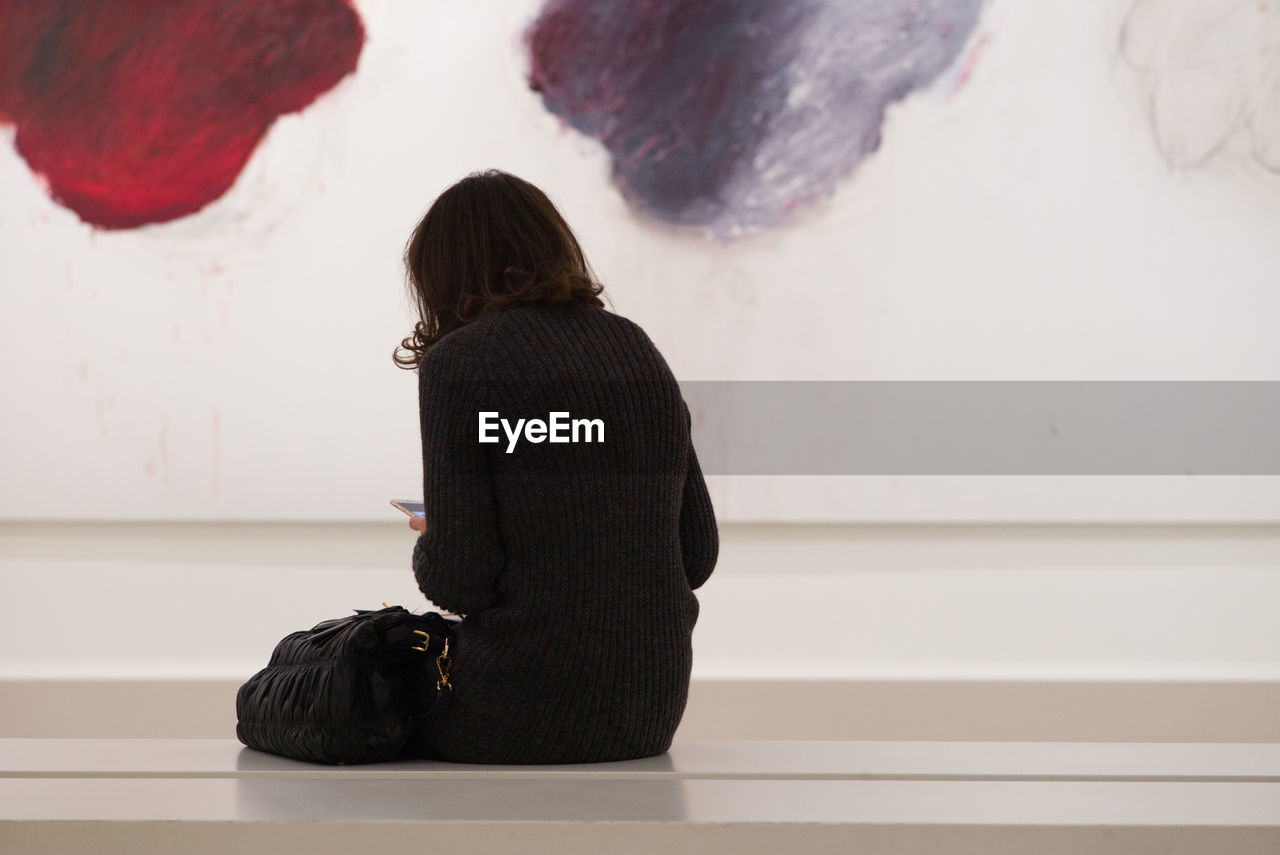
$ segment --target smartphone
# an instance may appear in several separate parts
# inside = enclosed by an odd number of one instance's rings
[[[423,502],[391,500],[390,504],[410,516],[425,517],[425,508]]]

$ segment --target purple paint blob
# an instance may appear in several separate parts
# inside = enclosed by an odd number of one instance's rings
[[[633,208],[670,223],[697,226],[719,237],[736,237],[776,225],[799,203],[831,193],[836,183],[879,147],[886,107],[935,79],[957,59],[979,19],[981,0],[550,0],[525,34],[530,56],[529,82],[550,111],[581,132],[603,142],[613,160],[613,180]]]

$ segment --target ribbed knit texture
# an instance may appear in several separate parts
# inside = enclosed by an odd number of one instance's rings
[[[577,763],[640,758],[667,751],[686,707],[692,659],[691,638],[700,607],[694,592],[712,573],[719,548],[714,513],[690,438],[690,415],[671,371],[648,336],[632,321],[597,307],[536,304],[497,310],[439,340],[419,364],[426,526],[413,551],[413,568],[421,591],[436,607],[466,615],[456,632],[450,704],[429,729],[422,752],[429,757],[469,763]],[[479,443],[478,412],[495,411],[514,425],[518,418],[547,419],[553,411],[604,422],[604,443],[531,443],[522,436],[512,453],[501,427],[497,444]]]

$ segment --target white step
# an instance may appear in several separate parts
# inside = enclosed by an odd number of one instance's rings
[[[290,852],[370,852],[379,846],[407,846],[419,852],[446,845],[486,852],[602,852],[619,855],[671,847],[673,851],[935,852],[955,855],[1025,851],[1280,853],[1280,745],[1261,743],[1069,743],[684,741],[665,755],[620,763],[549,766],[478,766],[421,761],[346,767],[315,766],[255,752],[230,739],[2,739],[0,743],[0,851],[5,853]]]
[[[0,738],[0,777],[46,777],[113,778],[158,777],[207,778],[381,777],[423,779],[564,778],[599,780],[612,777],[662,779],[945,780],[1240,781],[1280,783],[1280,743],[1229,743],[911,742],[690,740],[677,743],[667,754],[623,762],[540,766],[475,765],[420,761],[334,767],[295,761],[247,748],[233,739],[32,739]]]

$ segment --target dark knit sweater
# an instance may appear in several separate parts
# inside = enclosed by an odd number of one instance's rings
[[[465,615],[452,648],[454,689],[444,713],[430,726],[422,750],[429,758],[472,763],[567,763],[621,760],[658,754],[668,749],[686,706],[692,658],[691,637],[700,607],[693,591],[707,580],[717,560],[718,538],[714,513],[690,438],[690,414],[667,364],[640,326],[598,307],[536,304],[496,310],[440,339],[419,364],[426,525],[411,558],[419,588],[435,607]],[[513,430],[518,418],[548,420],[551,412],[603,422],[603,442],[533,442],[522,432],[514,448],[501,425],[492,444],[479,442],[481,411],[496,412]]]

